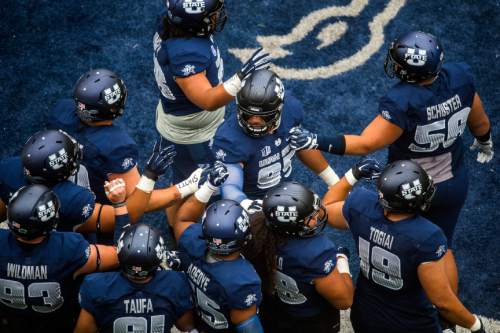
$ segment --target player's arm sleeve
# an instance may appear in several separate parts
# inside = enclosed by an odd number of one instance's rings
[[[90,256],[90,245],[87,240],[85,240],[81,234],[72,232],[70,233],[66,233],[65,243],[62,248],[64,252],[71,256],[71,260],[68,261],[67,268],[70,272],[74,273],[79,269],[86,264]]]
[[[79,190],[72,195],[63,196],[61,199],[61,208],[60,213],[61,217],[60,222],[60,227],[66,231],[74,231],[79,226],[87,221],[92,215],[95,208],[95,196],[91,191],[85,188],[78,186]]]
[[[229,175],[227,179],[221,187],[221,193],[223,199],[230,199],[235,201],[240,202],[247,198],[246,194],[243,191],[244,175],[244,171],[242,166],[238,163],[226,164]]]
[[[440,229],[433,233],[433,234],[420,244],[418,250],[415,255],[415,261],[417,265],[427,262],[437,261],[442,258],[445,254],[447,250],[447,241],[443,231]]]
[[[342,214],[347,223],[350,229],[352,223],[353,224],[357,221],[354,221],[354,214],[352,214],[352,210],[353,210],[357,203],[359,203],[359,200],[362,200],[361,195],[361,191],[364,189],[361,187],[355,187],[348,195],[344,202],[342,209]]]
[[[199,223],[195,223],[186,228],[180,237],[177,243],[178,249],[180,251],[182,251],[188,254],[188,256],[196,258],[203,257],[205,253],[206,248],[205,241],[199,237],[203,236],[202,235],[201,225]]]
[[[322,244],[317,244],[316,252],[313,256],[313,260],[306,263],[307,271],[304,276],[311,281],[317,278],[324,277],[328,275],[334,270],[336,263],[336,256],[337,252],[333,245],[334,244],[329,244],[324,240],[322,238]]]
[[[114,150],[106,156],[105,169],[106,173],[111,173],[109,174],[118,173],[124,173],[132,169],[137,165],[138,157],[138,150],[136,144],[131,144],[129,145],[120,147]]]
[[[96,317],[96,310],[93,297],[92,298],[93,284],[91,280],[92,280],[92,276],[91,275],[87,276],[86,276],[80,288],[79,294],[78,296],[80,307],[84,309],[90,313],[95,317]]]
[[[379,107],[378,111],[381,117],[404,130],[406,130],[408,126],[407,116],[406,111],[392,99],[387,96],[382,96],[379,101]]]
[[[203,53],[193,49],[185,49],[184,52],[178,53],[170,56],[169,66],[172,73],[174,77],[187,77],[205,71],[208,67],[210,63],[210,59],[209,55]]]
[[[475,93],[476,91],[474,80],[474,75],[472,69],[468,64],[461,62],[462,63],[457,63],[456,66],[460,71],[463,75],[463,80],[465,80],[465,84],[469,86],[471,90]]]
[[[227,290],[229,299],[228,301],[230,309],[245,309],[250,307],[254,305],[259,306],[262,300],[261,281],[257,274],[249,271],[245,276],[236,280],[239,282],[237,286],[231,288],[231,290]],[[241,283],[243,279],[247,282]]]

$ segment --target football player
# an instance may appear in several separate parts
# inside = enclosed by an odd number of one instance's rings
[[[223,163],[217,161],[208,175],[208,179],[196,193],[192,196],[180,207],[174,226],[173,226],[179,250],[187,255],[188,259],[182,260],[182,268],[186,273],[190,282],[197,312],[196,321],[198,330],[209,333],[214,332],[260,333],[264,332],[256,311],[261,300],[261,281],[253,267],[240,253],[241,249],[251,237],[249,222],[249,218],[246,212],[237,202],[230,200],[219,200],[210,205],[205,212],[205,207],[212,195],[228,176],[226,168]],[[195,223],[203,215],[201,223]]]
[[[273,275],[262,279],[272,279],[273,294],[265,295],[260,313],[265,330],[269,332],[312,332],[340,332],[340,314],[338,309],[348,309],[352,303],[354,290],[349,270],[347,252],[337,248],[323,231],[327,221],[327,214],[319,196],[299,183],[286,181],[268,192],[263,200],[263,213],[270,230],[266,243],[267,249],[271,243],[271,253],[265,253],[266,258],[270,255],[272,267],[268,270]]]
[[[118,259],[115,247],[100,245],[90,245],[79,233],[54,231],[59,219],[59,198],[45,185],[36,184],[23,187],[12,196],[7,209],[9,230],[0,229],[0,318],[0,332],[20,333],[71,332],[74,326],[77,287],[75,280],[80,275],[98,271],[105,271],[118,267]]]
[[[372,160],[365,160],[356,164],[336,185],[329,189],[323,200],[328,212],[328,222],[333,226],[340,229],[349,229],[358,249],[361,273],[358,278],[351,313],[351,319],[355,332],[369,333],[374,332],[441,332],[438,313],[451,323],[467,328],[474,332],[484,332],[484,328],[479,318],[468,311],[456,296],[445,271],[445,254],[447,250],[447,238],[439,227],[421,215],[430,207],[435,191],[433,180],[419,164],[410,160],[396,161],[388,165],[378,177],[377,191],[362,187],[351,188],[360,178],[377,177],[376,163]]]
[[[231,101],[240,89],[242,80],[256,69],[269,67],[270,58],[260,50],[253,54],[240,70],[229,79],[223,83],[224,69],[223,61],[214,34],[223,30],[227,18],[224,0],[206,0],[199,2],[188,0],[168,0],[166,12],[161,15],[154,39],[154,69],[156,81],[160,94],[160,99],[156,112],[156,128],[161,135],[175,145],[178,155],[173,166],[173,182],[176,183],[185,178],[201,165],[210,164],[214,161],[208,144],[224,119],[224,106]],[[170,221],[174,221],[175,211],[179,207],[175,206],[167,211]]]
[[[237,113],[231,115],[218,129],[214,139],[213,148],[216,158],[222,161],[227,165],[230,176],[221,188],[223,198],[231,199],[241,203],[246,210],[255,199],[262,198],[267,191],[290,177],[292,170],[292,160],[296,151],[288,144],[287,137],[290,129],[301,124],[303,120],[303,109],[301,104],[289,91],[285,91],[282,81],[275,73],[269,70],[258,70],[244,80],[242,89],[237,95]],[[302,150],[296,153],[300,160],[309,168],[317,174],[330,186],[338,180],[337,176],[319,151],[315,150]]]
[[[443,63],[444,55],[442,46],[436,37],[427,33],[413,31],[402,35],[392,42],[388,51],[384,67],[387,74],[390,78],[396,77],[400,80],[380,99],[379,114],[363,131],[360,135],[340,135],[332,137],[318,137],[314,134],[300,129],[294,129],[290,139],[294,148],[317,148],[337,154],[364,155],[389,145],[389,162],[405,159],[412,159],[421,165],[434,180],[437,190],[431,209],[423,214],[427,218],[441,227],[447,238],[448,251],[445,258],[446,268],[453,290],[458,291],[458,274],[452,250],[453,233],[466,197],[468,186],[468,178],[464,160],[464,147],[462,136],[467,126],[476,139],[470,149],[478,149],[477,161],[483,163],[491,161],[493,154],[490,123],[474,84],[472,72],[469,66],[463,63]]]
[[[120,237],[117,249],[121,272],[99,273],[88,275],[81,286],[79,295],[81,310],[74,333],[97,333],[127,332],[129,327],[133,327],[133,331],[164,333],[170,332],[173,324],[182,331],[194,329],[192,309],[191,290],[184,274],[170,270],[162,270],[160,266],[165,256],[165,244],[158,230],[141,223],[127,228]]]
[[[60,198],[60,208],[61,222],[57,228],[61,231],[76,231],[85,233],[92,232],[112,233],[115,226],[115,214],[112,206],[96,203],[94,194],[88,189],[70,182],[68,178],[76,173],[79,168],[81,157],[81,151],[77,142],[66,133],[60,130],[46,130],[37,133],[30,137],[24,146],[20,157],[11,157],[0,161],[0,210],[2,214],[1,218],[5,220],[5,205],[13,193],[23,186],[30,184],[43,184],[51,188]],[[138,190],[127,199],[128,209],[132,212],[131,221],[137,221],[145,211],[155,180],[167,170],[175,154],[172,147],[161,148],[158,141],[147,164],[146,171],[137,186]],[[175,187],[171,191],[178,191]],[[191,184],[182,187],[188,188]]]

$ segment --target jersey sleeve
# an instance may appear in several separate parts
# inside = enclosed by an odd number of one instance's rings
[[[177,276],[175,284],[175,289],[176,293],[174,296],[173,302],[175,305],[175,310],[177,318],[181,317],[185,313],[189,310],[193,309],[194,305],[192,299],[191,290],[187,279],[184,273],[178,272],[173,272]]]
[[[175,43],[171,45],[172,49],[176,48],[174,52],[169,52],[169,66],[171,71],[175,77],[187,77],[204,71],[209,67],[210,61],[210,50],[204,52],[204,45],[199,44],[195,45]],[[196,38],[192,41],[195,42]]]
[[[87,263],[90,255],[90,244],[85,240],[81,234],[72,232],[63,233],[66,237],[62,248],[61,249],[69,258],[67,265],[67,269],[71,272],[75,272],[80,268]]]
[[[228,304],[231,309],[245,309],[254,305],[259,306],[262,300],[261,286],[261,282],[256,272],[254,270],[253,274],[245,274],[245,276],[238,279],[239,280],[237,285],[231,286],[231,290],[227,290],[228,296]]]
[[[473,72],[471,67],[466,63],[460,62],[462,63],[456,63],[455,65],[458,70],[459,74],[462,75],[464,81],[465,79],[465,84],[469,86],[471,90],[472,90],[475,94],[476,90],[474,82],[474,77]]]
[[[73,231],[78,226],[86,222],[92,216],[95,206],[95,195],[89,190],[83,187],[76,185],[74,185],[71,192],[57,193],[61,202],[60,215],[61,217],[59,227],[66,231]]]
[[[204,256],[206,248],[205,240],[201,239],[202,233],[201,224],[195,223],[185,229],[178,241],[178,246],[179,250],[185,252],[191,257],[196,258],[200,258]]]
[[[379,101],[379,108],[378,112],[384,119],[401,128],[402,129],[407,130],[407,115],[405,111],[392,99],[386,95],[381,97]]]
[[[355,224],[356,222],[354,218],[354,214],[352,214],[352,211],[361,198],[362,197],[362,193],[361,193],[364,189],[361,187],[355,187],[349,194],[345,200],[342,209],[342,213],[350,228],[351,224]]]
[[[215,135],[214,142],[212,148],[216,159],[221,161],[225,163],[238,163],[247,161],[249,158],[249,149],[245,149],[244,145],[241,144],[237,138],[231,135],[231,131],[226,130],[228,126],[224,123],[219,129]]]
[[[308,269],[305,273],[305,278],[312,281],[312,280],[326,276],[330,274],[334,270],[336,263],[336,256],[337,252],[332,243],[328,244],[328,241],[325,239],[315,244],[316,248],[316,253],[311,261],[307,265]]]
[[[118,148],[107,154],[105,166],[106,166],[106,173],[124,173],[132,169],[137,165],[138,157],[138,150],[136,145],[131,144],[131,145],[122,146]]]
[[[436,261],[442,258],[445,254],[447,250],[447,241],[443,231],[439,229],[436,231],[429,237],[420,244],[415,256],[415,261],[417,265],[425,262],[429,262]]]
[[[85,277],[80,289],[78,297],[79,299],[80,307],[90,313],[95,317],[97,316],[97,312],[95,302],[93,296],[93,287],[92,274]]]

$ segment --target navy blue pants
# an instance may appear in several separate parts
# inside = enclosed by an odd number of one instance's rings
[[[466,167],[462,164],[454,173],[454,177],[446,181],[436,184],[436,192],[429,211],[423,214],[422,215],[441,228],[444,232],[447,238],[448,244],[448,248],[452,248],[452,242],[453,236],[460,212],[465,202],[468,190],[468,175]]]

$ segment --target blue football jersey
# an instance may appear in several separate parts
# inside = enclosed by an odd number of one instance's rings
[[[90,252],[89,244],[80,234],[69,232],[51,232],[42,243],[36,245],[20,243],[9,230],[0,230],[0,313],[15,322],[20,321],[16,326],[31,325],[35,331],[42,327],[46,328],[45,332],[60,332],[50,329],[64,321],[72,322],[76,315],[74,311],[77,304],[77,287],[72,275],[87,262]]]
[[[396,222],[391,222],[385,218],[383,209],[378,200],[377,192],[361,187],[356,187],[349,195],[343,206],[343,215],[348,223],[359,253],[361,273],[357,280],[354,303],[352,308],[365,324],[370,326],[376,331],[388,326],[394,331],[431,331],[438,328],[437,310],[433,307],[426,295],[418,279],[417,268],[421,263],[435,261],[443,257],[447,250],[447,244],[445,236],[440,228],[423,217],[416,216]]]
[[[60,211],[59,209],[60,220],[56,230],[63,231],[72,231],[79,225],[85,223],[92,214],[95,207],[95,196],[90,190],[66,180],[57,184],[51,188],[58,198],[60,202]],[[19,188],[29,185],[29,183],[24,175],[21,157],[11,157],[0,161],[0,198],[7,205],[10,198]]]
[[[208,80],[212,86],[216,86],[222,82],[224,74],[224,70],[223,61],[218,47],[213,36],[206,38],[201,37],[183,38],[170,38],[164,41],[158,36],[162,29],[162,24],[160,23],[154,36],[154,71],[157,85],[160,91],[160,97],[164,112],[177,116],[187,115],[203,111],[203,110],[191,102],[184,94],[175,81],[176,77],[184,78],[199,73],[204,72]]]
[[[184,273],[164,270],[156,272],[152,280],[144,284],[133,283],[120,272],[95,273],[86,276],[80,290],[79,298],[81,307],[93,315],[101,333],[126,332],[147,332],[164,333],[169,332],[176,320],[193,307],[190,288]]]
[[[236,113],[232,113],[229,117],[218,129],[215,136],[212,149],[216,158],[226,163],[244,163],[244,177],[243,192],[251,199],[262,197],[267,191],[288,178],[292,171],[292,159],[295,153],[287,141],[289,130],[293,127],[301,124],[303,117],[303,108],[300,102],[289,92],[285,92],[285,100],[280,125],[274,133],[259,138],[255,138],[245,134],[244,130],[239,126]]]
[[[194,296],[198,319],[202,331],[209,332],[234,332],[234,327],[230,319],[230,309],[244,309],[254,305],[259,305],[262,299],[261,290],[261,280],[251,264],[242,257],[235,260],[207,262],[206,257],[207,250],[205,240],[201,239],[202,231],[200,224],[193,224],[186,229],[178,241],[179,249],[188,254],[190,262],[183,264]]]
[[[431,85],[423,86],[401,82],[397,84],[384,96],[380,99],[379,112],[383,118],[403,129],[403,134],[389,148],[389,161],[433,156],[451,153],[450,159],[453,169],[460,162],[463,155],[462,135],[467,125],[467,121],[471,108],[475,93],[473,78],[470,67],[463,63],[445,63],[436,79]]]
[[[62,129],[75,138],[83,147],[83,159],[82,163],[86,166],[89,175],[90,187],[95,194],[97,202],[110,204],[104,192],[104,183],[108,178],[108,174],[119,173],[124,173],[136,166],[138,158],[138,151],[136,143],[125,130],[115,124],[104,126],[89,126],[82,123],[77,116],[75,110],[76,108],[75,101],[71,99],[63,99],[58,102],[54,109],[50,110],[48,121],[48,128],[55,129]]]
[[[324,234],[320,234],[313,237],[298,239],[288,239],[284,245],[278,248],[277,255],[277,270],[275,276],[275,288],[276,294],[283,311],[293,316],[302,317],[311,317],[319,314],[325,309],[330,309],[333,307],[315,290],[314,279],[324,277],[328,275],[334,270],[336,263],[336,248],[332,241]]]

